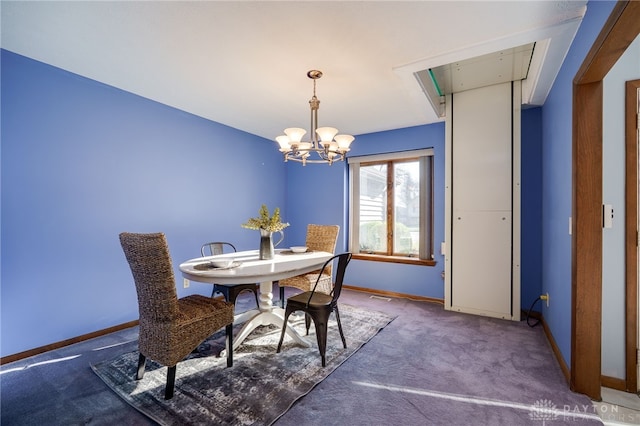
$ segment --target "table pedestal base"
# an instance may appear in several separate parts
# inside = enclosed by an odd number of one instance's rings
[[[284,321],[284,310],[280,308],[275,308],[271,311],[261,311],[250,319],[242,328],[238,335],[234,337],[234,349],[238,348],[250,333],[259,326],[266,325],[274,325],[280,328],[282,328]],[[297,343],[305,347],[309,347],[312,345],[307,341],[289,325],[287,324],[286,329],[286,333]],[[255,314],[255,310],[251,313]],[[246,313],[240,315],[245,315]]]
[[[245,323],[238,335],[234,337],[233,349],[237,349],[251,332],[259,326],[266,325],[274,325],[282,329],[284,321],[285,310],[272,304],[272,282],[262,282],[260,285],[260,304],[259,309],[250,310],[236,316],[234,320],[234,324]],[[307,341],[288,324],[286,326],[286,333],[297,343],[305,347],[309,347],[312,345]]]

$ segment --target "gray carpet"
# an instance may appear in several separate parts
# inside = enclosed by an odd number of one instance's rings
[[[224,333],[218,332],[201,346],[199,351],[178,364],[176,379],[175,397],[168,401],[164,400],[164,390],[166,378],[166,368],[148,360],[144,378],[139,381],[134,380],[139,352],[127,352],[112,360],[92,365],[94,372],[123,399],[145,415],[163,425],[212,424],[239,425],[269,425],[287,411],[295,401],[304,396],[382,329],[394,319],[390,316],[382,313],[340,304],[341,319],[347,342],[347,349],[343,348],[333,314],[329,326],[327,344],[327,367],[322,367],[312,325],[308,339],[312,346],[308,348],[301,347],[286,336],[281,353],[275,354],[281,330],[273,326],[265,326],[257,328],[234,353],[234,366],[226,369],[226,358],[216,356],[224,347]],[[295,320],[291,317],[290,321],[300,334],[305,334],[303,316]]]
[[[541,326],[531,328],[523,321],[515,322],[442,310],[442,305],[391,298],[386,303],[373,296],[351,292],[348,302],[363,308],[373,308],[398,316],[372,340],[278,420],[276,426],[355,426],[390,425],[467,426],[471,425],[504,426],[603,425],[588,397],[570,391]]]
[[[507,426],[602,425],[589,398],[571,391],[541,326],[530,328],[525,321],[516,322],[444,311],[441,304],[394,298],[386,299],[347,289],[340,296],[343,303],[371,311],[383,312],[395,319],[302,398],[275,422],[274,426],[335,426],[420,425],[436,426],[501,425]],[[89,366],[135,350],[137,346],[138,328],[134,327],[0,366],[0,425],[59,426],[80,425],[103,426],[154,426],[155,422],[132,407],[108,388]],[[236,302],[236,313],[256,307],[252,293],[243,293]],[[547,404],[548,411],[535,408]],[[615,413],[609,411],[606,418],[612,419]],[[340,338],[330,334],[330,342]],[[395,289],[390,279],[389,289]]]

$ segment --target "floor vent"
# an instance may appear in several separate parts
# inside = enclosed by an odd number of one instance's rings
[[[370,298],[373,299],[383,300],[389,302],[393,299],[385,297],[384,297],[373,295],[371,295]]]

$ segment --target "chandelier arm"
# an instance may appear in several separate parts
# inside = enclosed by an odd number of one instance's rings
[[[290,157],[289,156],[288,161],[293,161],[302,163],[315,164],[325,164],[329,163],[329,160],[310,160],[308,159],[304,160],[300,158],[294,158]],[[344,161],[341,157],[340,159],[334,158],[331,162],[331,164],[336,162],[337,161]]]

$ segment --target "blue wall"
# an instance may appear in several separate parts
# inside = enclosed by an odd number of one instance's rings
[[[332,225],[340,225],[340,229],[336,252],[343,251],[346,247],[344,240],[346,233],[346,224],[343,213],[347,205],[345,200],[346,188],[345,184],[346,176],[346,163],[341,161],[330,166],[322,164],[309,164],[303,167],[301,163],[290,161],[286,163],[286,209],[291,225],[286,231],[286,244],[291,245],[305,245],[307,224]]]
[[[542,112],[540,108],[522,110],[521,131],[521,154],[522,158],[521,169],[521,185],[522,190],[521,211],[521,308],[528,310],[540,295],[542,291],[541,259],[542,255],[542,177],[541,173],[542,165]],[[534,310],[540,312],[541,306],[536,303]]]
[[[283,219],[290,222],[284,246],[303,243],[308,223],[341,224],[338,251],[347,248],[347,163],[326,166],[283,163],[274,142],[206,120],[3,50],[1,58],[2,215],[1,354],[5,356],[137,319],[135,290],[116,235],[121,232],[166,232],[176,268],[180,261],[197,256],[200,244],[210,238],[232,240],[241,250],[257,247],[257,233],[239,227],[246,218],[256,215],[260,204],[282,207]],[[575,71],[563,69],[546,107],[524,110],[522,121],[523,168],[522,307],[526,309],[541,292],[550,291],[553,302],[548,312],[555,337],[565,354],[570,342],[570,246],[566,233],[570,211],[570,81]],[[443,299],[443,260],[438,247],[444,236],[444,124],[435,124],[357,136],[351,156],[429,147],[435,148],[434,241],[437,265],[432,267],[361,261],[353,261],[345,281],[350,285]],[[581,61],[612,6],[607,2],[586,15],[587,40],[575,39],[580,51],[569,55],[570,68]],[[194,293],[209,294],[208,285],[194,283],[186,290],[178,283],[179,296]],[[225,149],[233,145],[233,154]]]
[[[542,161],[543,165],[542,226],[542,267],[543,293],[549,292],[550,298],[550,307],[543,306],[543,315],[564,358],[568,365],[571,358],[571,239],[569,233],[569,218],[572,212],[572,81],[615,4],[608,2],[588,2],[587,12],[542,110],[543,135]]]
[[[119,244],[118,235],[121,231],[166,233],[176,268],[180,261],[199,256],[200,244],[211,238],[232,240],[241,249],[255,248],[258,243],[258,233],[240,227],[241,222],[257,214],[261,202],[271,207],[284,205],[285,167],[272,142],[186,113],[6,51],[1,50],[1,132],[2,238],[1,315],[2,357],[137,319],[137,303],[131,274]],[[194,283],[184,290],[179,279],[178,296],[194,293],[211,294],[209,285]]]
[[[116,235],[122,232],[166,232],[174,262],[179,297],[191,293],[209,294],[210,286],[196,283],[183,290],[177,265],[180,261],[197,256],[200,244],[211,238],[233,241],[240,249],[255,249],[258,238],[255,232],[239,227],[246,218],[257,215],[260,203],[282,207],[283,219],[290,223],[283,246],[303,243],[308,223],[341,225],[337,251],[347,249],[347,163],[337,163],[332,166],[283,163],[275,143],[189,114],[12,53],[2,49],[2,147],[2,286],[1,309],[2,357],[137,319],[136,292]],[[361,261],[353,261],[345,281],[350,285],[443,299],[442,262],[438,247],[444,236],[444,123],[428,125],[358,136],[350,155],[362,155],[390,151],[433,147],[435,152],[434,175],[435,194],[434,237],[437,265],[432,267]],[[523,111],[523,150],[528,158],[523,167],[523,204],[534,206],[529,216],[522,216],[532,232],[523,239],[529,254],[523,262],[523,307],[527,307],[531,297],[539,293],[536,228],[540,173],[539,156],[540,110]],[[234,155],[224,148],[234,146]]]

